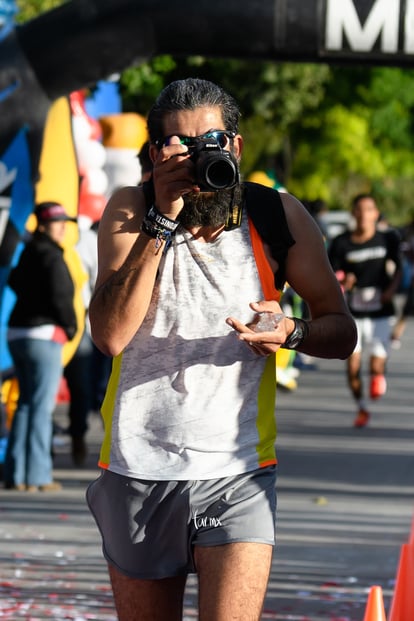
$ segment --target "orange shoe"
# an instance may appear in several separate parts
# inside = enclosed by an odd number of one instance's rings
[[[365,427],[368,423],[370,418],[370,416],[369,412],[363,409],[360,409],[354,421],[354,427],[357,428],[361,428]]]
[[[370,397],[374,400],[378,399],[383,396],[386,392],[387,387],[386,380],[384,375],[374,375],[371,377],[370,390]]]

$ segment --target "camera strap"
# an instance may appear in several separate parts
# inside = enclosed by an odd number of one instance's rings
[[[258,233],[262,241],[266,243],[270,248],[272,256],[278,264],[278,269],[274,276],[274,284],[277,290],[282,291],[286,281],[286,273],[285,266],[288,250],[295,242],[289,230],[282,201],[277,190],[258,184],[251,182],[244,182],[244,202],[248,216]]]
[[[232,199],[228,214],[227,219],[225,226],[225,231],[229,231],[235,228],[240,227],[242,220],[243,209],[242,200],[235,199],[235,189],[233,189]],[[240,194],[238,191],[238,195]]]

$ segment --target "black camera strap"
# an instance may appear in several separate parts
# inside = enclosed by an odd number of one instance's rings
[[[275,275],[275,285],[277,290],[282,290],[286,281],[286,273],[285,266],[288,250],[295,242],[289,230],[282,201],[279,192],[276,190],[262,185],[251,182],[244,182],[244,202],[246,210],[262,240],[269,246],[273,257],[278,264],[279,268]]]

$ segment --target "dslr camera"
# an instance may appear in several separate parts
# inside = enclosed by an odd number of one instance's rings
[[[240,176],[238,162],[232,153],[222,148],[215,139],[205,138],[199,138],[194,146],[189,147],[191,158],[195,166],[195,182],[203,192],[210,192],[234,187],[239,182]]]

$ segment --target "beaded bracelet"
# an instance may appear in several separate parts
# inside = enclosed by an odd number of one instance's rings
[[[145,218],[144,219],[141,225],[141,231],[150,237],[155,239],[155,248],[158,249],[161,245],[164,240],[166,243],[166,250],[171,245],[172,238],[174,231],[170,231],[164,228]]]

